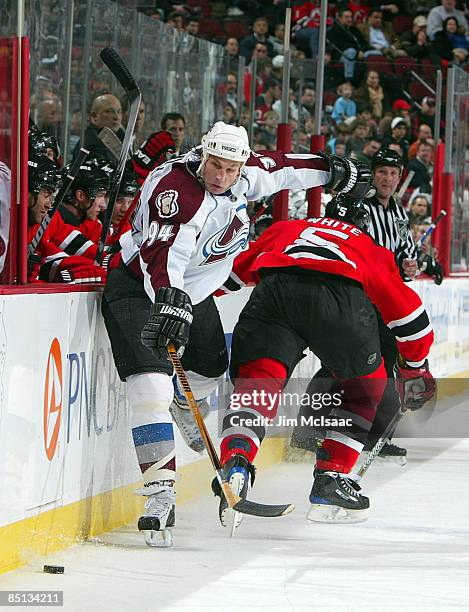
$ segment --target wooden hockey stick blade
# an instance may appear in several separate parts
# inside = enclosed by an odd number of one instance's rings
[[[117,161],[119,159],[122,146],[122,142],[113,130],[105,125],[98,133],[98,137],[105,146]]]
[[[167,347],[168,354],[173,365],[187,401],[192,412],[197,425],[199,429],[209,457],[215,470],[217,478],[227,501],[229,507],[241,513],[246,514],[263,517],[272,517],[281,516],[289,513],[294,509],[294,505],[290,504],[276,505],[267,505],[249,501],[242,498],[234,493],[229,484],[223,477],[223,470],[209,433],[192,392],[185,373],[176,350],[173,344],[169,343]]]
[[[406,191],[415,174],[415,171],[411,170],[410,169],[409,173],[404,181],[401,186],[397,194],[398,198],[402,198]]]
[[[37,247],[54,216],[61,206],[63,201],[82,165],[85,161],[90,151],[82,147],[79,152],[75,160],[72,164],[65,178],[63,179],[62,184],[54,199],[53,204],[44,217],[35,235],[28,245],[28,256],[33,255]]]

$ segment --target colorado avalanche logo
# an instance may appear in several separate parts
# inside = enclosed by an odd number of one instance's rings
[[[158,211],[159,216],[162,218],[168,218],[173,216],[177,214],[179,210],[179,207],[177,202],[178,194],[177,190],[170,190],[166,190],[159,194],[156,199],[155,203]]]
[[[215,234],[211,236],[203,246],[202,251],[205,258],[201,265],[205,265],[214,263],[224,259],[228,256],[244,248],[247,242],[249,230],[248,225],[236,212],[228,225],[222,228]]]

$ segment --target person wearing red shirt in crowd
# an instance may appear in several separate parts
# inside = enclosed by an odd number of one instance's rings
[[[318,53],[320,14],[320,0],[308,1],[298,4],[292,8],[292,41],[297,45],[306,45],[309,51],[309,56],[314,59]],[[328,7],[327,24],[328,27],[332,25],[333,21],[332,13],[329,5]]]

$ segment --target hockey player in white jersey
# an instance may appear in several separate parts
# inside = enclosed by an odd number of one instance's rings
[[[175,521],[175,497],[173,486],[176,476],[176,464],[172,414],[181,423],[186,422],[186,438],[193,448],[200,449],[199,437],[189,411],[173,387],[173,371],[165,348],[170,341],[180,353],[196,399],[201,402],[215,389],[228,364],[227,350],[221,321],[212,295],[230,275],[234,258],[247,247],[249,224],[246,208],[248,200],[256,200],[284,189],[303,188],[325,185],[356,197],[364,196],[369,188],[370,169],[362,163],[327,155],[301,155],[250,151],[246,129],[218,122],[202,139],[202,145],[183,156],[166,162],[154,170],[144,183],[132,230],[122,237],[122,263],[109,274],[102,305],[103,313],[119,375],[127,384],[127,393],[131,409],[132,434],[144,483],[141,493],[147,497],[144,513],[137,524],[149,545],[158,544]]]

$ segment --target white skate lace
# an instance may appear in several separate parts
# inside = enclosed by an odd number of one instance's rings
[[[339,480],[342,486],[346,492],[350,495],[354,497],[358,497],[361,488],[358,483],[362,478],[357,474],[352,473],[346,474],[341,473],[337,472],[329,471],[325,473]]]
[[[159,517],[168,512],[175,503],[175,494],[171,487],[168,489],[164,489],[149,496],[145,503],[145,514]]]

